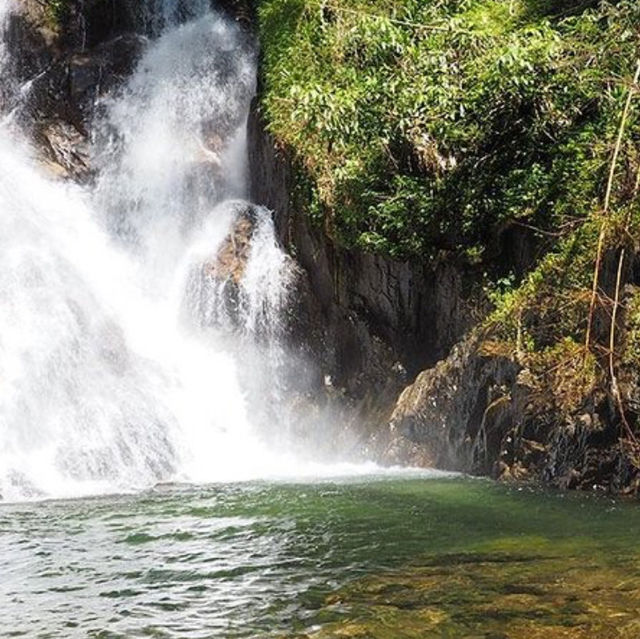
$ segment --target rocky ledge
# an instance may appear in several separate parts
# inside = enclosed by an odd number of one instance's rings
[[[453,348],[449,357],[422,373],[400,395],[390,420],[377,442],[381,459],[391,462],[411,461],[416,451],[433,466],[506,480],[542,481],[561,488],[604,489],[614,492],[637,493],[640,483],[640,476],[630,447],[634,444],[621,436],[619,415],[606,388],[580,389],[580,372],[571,366],[541,376],[514,353],[501,349],[500,345],[484,338],[478,330]],[[638,394],[637,382],[633,381],[625,387],[625,394]]]

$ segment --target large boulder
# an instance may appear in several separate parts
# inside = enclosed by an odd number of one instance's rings
[[[509,358],[484,356],[479,348],[479,337],[472,335],[455,347],[449,357],[419,374],[413,383],[404,390],[397,401],[386,431],[378,436],[383,459],[389,463],[409,463],[467,472],[487,473],[491,471],[504,435],[510,428],[512,421],[510,392],[516,383],[519,366]]]

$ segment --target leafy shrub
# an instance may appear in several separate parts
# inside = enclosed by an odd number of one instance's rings
[[[404,257],[428,258],[443,249],[481,256],[502,229],[523,223],[554,234],[589,216],[601,197],[620,107],[635,58],[640,17],[640,4],[632,0],[617,2],[551,2],[539,0],[445,0],[426,2],[415,0],[261,0],[258,11],[263,48],[263,104],[273,135],[292,149],[311,181],[309,207],[330,219],[335,238],[347,245]],[[633,121],[634,136],[640,135],[640,127]]]

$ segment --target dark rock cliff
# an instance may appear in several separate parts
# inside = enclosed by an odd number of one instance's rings
[[[435,265],[397,261],[383,256],[344,249],[335,243],[326,233],[311,222],[296,197],[297,187],[292,161],[285,150],[279,148],[267,131],[256,100],[250,115],[249,128],[249,152],[252,199],[273,211],[280,239],[306,272],[320,313],[316,321],[322,325],[325,338],[327,367],[337,383],[353,395],[363,394],[365,385],[374,394],[392,379],[396,392],[422,369],[444,357],[453,345],[473,324],[479,302],[477,291],[471,284],[474,280],[460,261],[444,258]]]

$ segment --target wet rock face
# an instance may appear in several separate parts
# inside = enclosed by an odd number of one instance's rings
[[[143,50],[146,43],[144,38],[134,35],[122,35],[87,52],[72,54],[56,63],[46,72],[34,81],[24,115],[31,120],[34,139],[45,154],[48,161],[61,174],[81,181],[90,178],[92,173],[89,139],[93,122],[102,99],[114,91],[125,81]]]
[[[91,179],[92,169],[88,142],[92,127],[99,114],[101,100],[118,90],[134,69],[147,43],[146,36],[155,33],[147,4],[129,0],[67,0],[63,14],[54,16],[47,4],[37,0],[20,0],[19,11],[11,16],[8,28],[8,43],[11,54],[7,76],[13,78],[12,86],[0,86],[0,111],[13,110],[23,128],[31,131],[36,147],[41,153],[44,164],[57,175],[83,181]],[[220,6],[229,16],[247,25],[252,15],[250,3],[243,0],[224,0]],[[224,113],[222,119],[210,124],[217,131],[235,128],[239,123],[234,120],[224,120]],[[245,45],[253,48],[253,36],[247,27]],[[185,8],[178,3],[176,13],[178,19]],[[210,136],[211,146],[216,147],[215,136]]]
[[[134,31],[134,22],[126,0],[70,0],[66,4],[67,10],[59,16],[55,15],[48,4],[39,0],[20,0],[17,11],[10,16],[7,37],[8,48],[14,53],[10,66],[11,75],[20,83],[25,82],[48,69],[51,64],[73,52],[86,52],[122,34]]]
[[[12,16],[9,25],[9,48],[11,56],[7,75],[14,78],[14,86],[0,97],[0,106],[5,110],[12,109],[21,126],[30,131],[44,163],[56,174],[82,181],[90,178],[91,172],[88,140],[101,99],[116,91],[132,71],[146,44],[146,39],[133,33],[116,35],[104,41],[99,40],[116,33],[128,23],[119,18],[125,11],[124,5],[96,0],[85,4],[71,3],[69,13],[61,27],[54,28],[51,18],[43,6],[34,0],[28,0],[20,5],[21,11]],[[103,24],[99,29],[96,11],[107,6],[113,15],[106,28]]]
[[[83,48],[92,48],[115,37],[119,34],[135,31],[136,25],[136,16],[133,3],[127,0],[86,0],[82,2],[71,3],[71,9],[67,28],[68,38]]]
[[[296,177],[286,151],[279,148],[267,132],[256,102],[249,117],[249,153],[251,182],[251,198],[273,210],[279,237],[306,273],[320,312],[316,322],[322,325],[326,343],[325,365],[338,386],[345,388],[348,394],[359,397],[368,392],[378,395],[391,384],[397,394],[407,382],[393,372],[399,365],[409,378],[446,355],[451,347],[472,325],[478,296],[466,285],[471,278],[462,264],[446,259],[436,265],[397,261],[382,256],[341,249],[321,229],[314,227],[295,201]]]
[[[486,474],[491,472],[505,433],[511,429],[514,419],[510,393],[516,379],[519,367],[507,358],[486,358],[477,353],[478,340],[472,337],[455,347],[449,357],[432,368],[420,373],[414,382],[403,391],[397,402],[388,427],[386,447],[381,451],[383,460],[399,463],[409,441],[416,451],[412,455],[420,454],[428,459],[433,466],[453,470]]]

